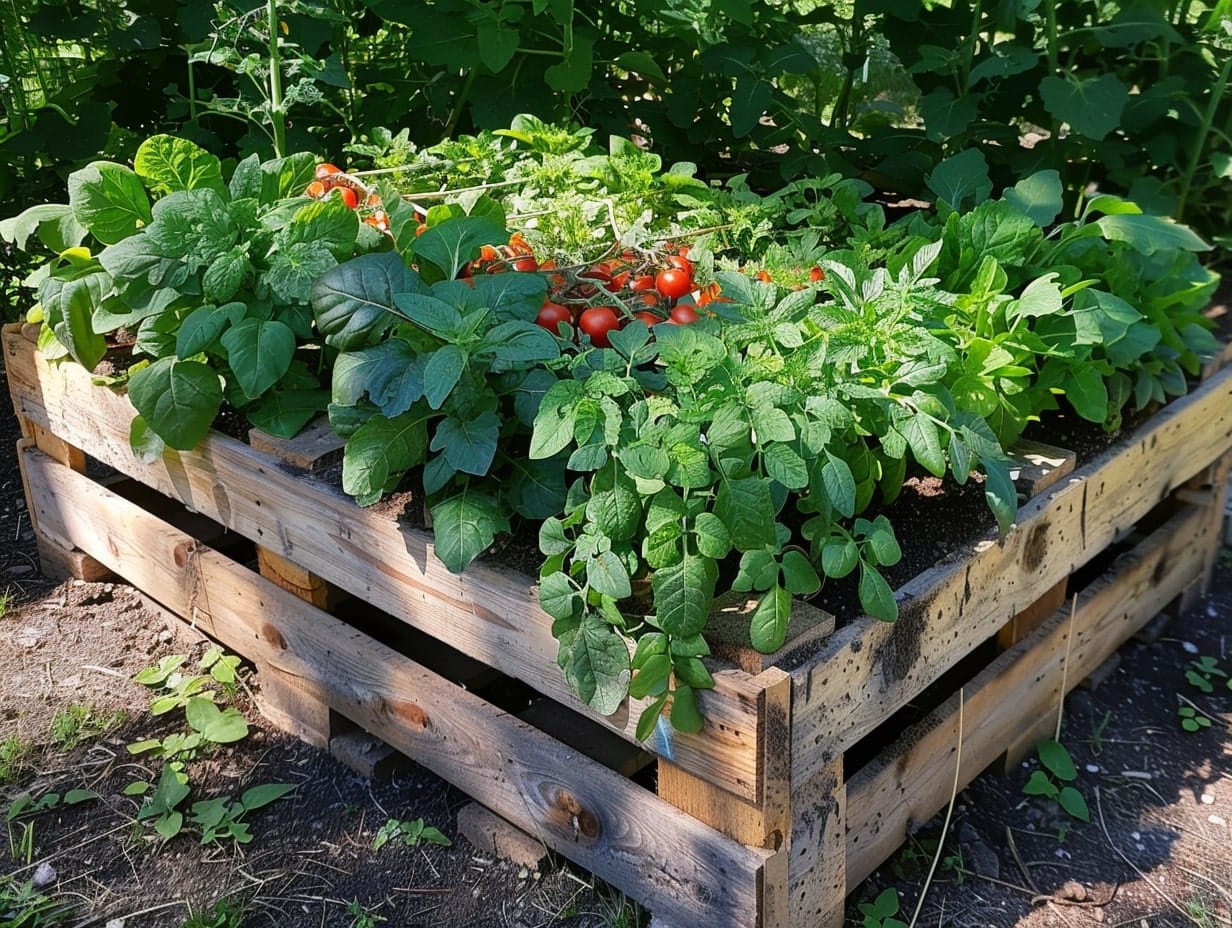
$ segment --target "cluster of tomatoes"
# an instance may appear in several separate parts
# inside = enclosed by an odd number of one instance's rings
[[[610,347],[609,334],[636,319],[651,327],[661,324],[688,325],[699,319],[698,309],[718,296],[715,285],[695,291],[693,268],[686,247],[659,260],[649,261],[630,251],[619,257],[553,275],[551,291],[535,321],[543,327],[576,341],[580,333],[587,335],[594,347]]]
[[[314,199],[323,199],[336,194],[347,208],[364,211],[363,222],[383,233],[388,233],[390,228],[388,216],[383,208],[380,194],[366,185],[356,177],[341,170],[334,164],[323,162],[316,166],[314,180],[307,185],[304,194]]]

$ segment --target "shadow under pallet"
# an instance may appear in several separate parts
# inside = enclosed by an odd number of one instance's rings
[[[50,365],[38,354],[28,329],[9,325],[3,335],[10,390],[25,435],[19,455],[33,517],[47,551],[107,568],[256,665],[266,712],[306,739],[324,746],[353,723],[445,778],[524,831],[633,896],[673,926],[815,927],[841,925],[844,896],[951,796],[961,727],[960,787],[1005,753],[1019,754],[1052,725],[1062,696],[1162,609],[1201,590],[1219,548],[1232,429],[1232,369],[1222,369],[1080,470],[1054,449],[1032,448],[1019,485],[1030,495],[1005,538],[983,538],[897,589],[901,618],[893,625],[858,616],[834,631],[833,619],[801,602],[793,614],[793,638],[779,655],[755,656],[732,633],[712,667],[717,687],[700,695],[705,730],[685,736],[662,726],[645,746],[632,737],[641,704],[603,718],[576,701],[560,678],[550,618],[539,609],[533,579],[484,560],[454,576],[434,557],[431,534],[362,508],[310,469],[332,452],[327,439],[309,449],[211,434],[196,449],[142,462],[128,449],[131,404],[75,365]],[[178,516],[124,485],[109,487],[86,473],[84,453],[183,507]],[[183,512],[203,516],[255,545],[243,551],[212,548],[199,521],[183,522]]]

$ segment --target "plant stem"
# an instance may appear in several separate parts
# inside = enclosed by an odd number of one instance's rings
[[[1056,0],[1044,0],[1044,4],[1046,16],[1046,48],[1050,75],[1055,75],[1059,68],[1058,31],[1056,8]]]
[[[269,81],[269,104],[275,152],[276,157],[285,157],[286,153],[285,115],[281,68],[279,25],[276,0],[267,0],[267,22],[269,33],[268,57],[270,70]]]
[[[470,68],[455,102],[443,135],[443,141],[451,138],[459,121],[476,76],[476,68]]]
[[[1181,191],[1175,216],[1180,220],[1184,217],[1193,181],[1201,161],[1208,137],[1211,131],[1218,108],[1232,75],[1232,56],[1226,56],[1219,77],[1212,91],[1210,100],[1190,152],[1190,160],[1182,180]]]

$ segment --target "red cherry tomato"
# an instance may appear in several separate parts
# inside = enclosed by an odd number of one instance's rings
[[[619,318],[615,309],[609,306],[599,306],[586,309],[579,318],[579,328],[588,335],[595,346],[601,348],[611,347],[608,335],[613,329],[618,329],[620,324]]]
[[[573,324],[573,315],[569,308],[559,303],[548,301],[543,304],[536,318],[536,323],[555,334],[559,334],[559,323]]]
[[[655,277],[651,275],[641,275],[633,279],[629,284],[629,289],[636,291],[642,291],[653,290],[655,287]]]
[[[812,266],[809,271],[809,280],[812,282],[822,282],[825,278],[825,272],[820,266]]]
[[[695,309],[689,305],[678,305],[671,310],[669,314],[668,321],[670,324],[683,325],[691,324],[697,321],[699,317]]]
[[[518,258],[511,262],[513,270],[521,272],[532,272],[539,269],[539,265],[535,258],[527,256]]]
[[[630,273],[627,269],[614,275],[611,281],[611,288],[616,291],[624,289],[630,280]]]
[[[484,262],[489,262],[497,260],[499,254],[496,248],[489,244],[481,245],[480,255],[478,260]]]
[[[641,304],[649,308],[653,309],[658,307],[660,303],[660,297],[658,293],[654,291],[647,291],[635,294],[629,301],[634,304]]]
[[[756,271],[755,279],[759,281],[768,283],[772,282],[772,278],[769,272],[764,269]]]
[[[322,182],[314,180],[308,184],[305,190],[305,195],[315,199],[319,199],[325,196],[327,189]]]
[[[323,180],[337,174],[341,173],[340,169],[332,163],[323,162],[317,165],[315,169],[314,175],[317,180]]]
[[[678,268],[670,268],[661,271],[656,275],[655,286],[659,293],[668,299],[676,299],[683,296],[692,290],[692,281],[691,274]]]
[[[347,187],[334,187],[339,191],[339,195],[344,205],[350,209],[355,209],[358,204],[358,196],[355,191]]]
[[[646,310],[634,313],[634,318],[640,320],[648,327],[652,327],[665,321],[664,318],[656,313]]]
[[[611,283],[612,277],[610,264],[601,262],[592,265],[578,275],[579,277],[598,281],[605,284]]]
[[[693,265],[687,258],[682,255],[670,255],[666,260],[669,267],[678,269],[687,272],[691,278],[693,271]]]

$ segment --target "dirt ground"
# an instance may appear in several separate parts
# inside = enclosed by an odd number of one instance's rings
[[[0,847],[0,927],[62,925],[107,928],[225,928],[273,926],[492,928],[636,926],[649,918],[614,890],[552,856],[536,869],[495,859],[456,837],[455,815],[467,798],[419,767],[385,780],[363,779],[328,755],[277,732],[260,716],[243,685],[230,702],[249,720],[249,736],[201,754],[186,765],[194,801],[238,796],[257,784],[293,784],[294,793],[247,815],[252,841],[201,844],[196,826],[164,843],[137,815],[143,797],[125,794],[134,782],[154,785],[161,762],[127,750],[132,743],[186,731],[182,708],[155,717],[150,711],[151,689],[133,681],[133,675],[176,652],[196,661],[206,650],[123,583],[50,582],[42,578],[13,452],[17,429],[6,400],[0,403],[0,594],[0,809],[8,811]],[[1053,801],[1022,794],[1035,762],[1005,774],[991,769],[958,796],[934,877],[927,876],[941,830],[939,816],[850,898],[849,925],[889,928],[895,923],[860,910],[890,886],[901,895],[905,924],[927,883],[919,925],[1002,928],[1232,925],[1232,692],[1216,672],[1208,695],[1185,679],[1203,657],[1232,674],[1232,555],[1225,551],[1207,603],[1173,622],[1154,643],[1129,643],[1112,675],[1095,690],[1079,689],[1067,700],[1063,738],[1077,765],[1076,785],[1091,809],[1089,824],[1070,819]],[[392,842],[374,850],[380,828],[390,820],[431,824],[455,840],[452,846]],[[1212,724],[1190,734],[1181,727],[1177,707],[1189,707]],[[49,807],[22,812],[23,795]]]

